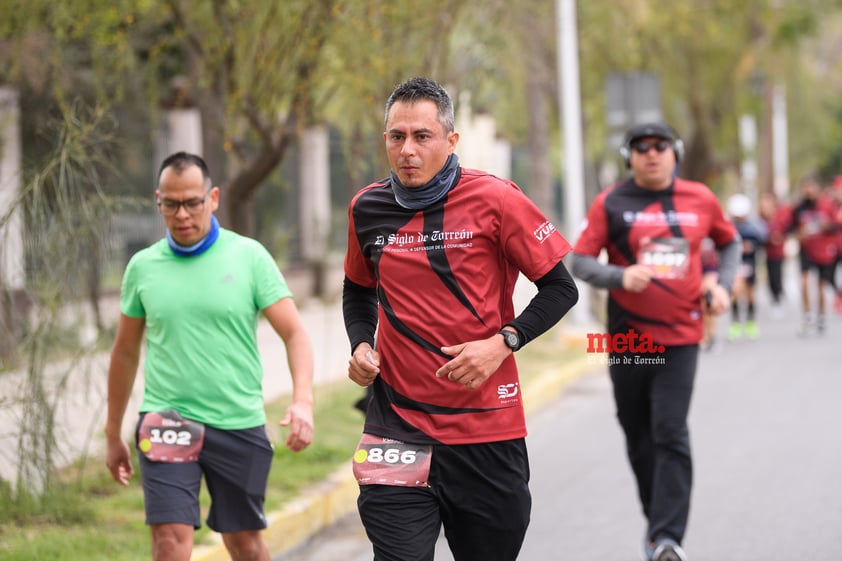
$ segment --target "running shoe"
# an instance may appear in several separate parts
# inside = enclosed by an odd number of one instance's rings
[[[743,327],[741,323],[732,323],[729,328],[727,337],[731,341],[735,341],[741,338],[743,333]]]
[[[802,320],[796,332],[799,337],[806,337],[810,335],[813,330],[814,326],[811,316],[805,316]]]
[[[759,335],[759,331],[757,326],[754,321],[747,321],[745,327],[745,331],[748,338],[752,340],[756,340]]]
[[[657,543],[653,554],[652,561],[687,561],[686,555],[682,548],[673,540],[666,538],[668,539],[659,539]]]
[[[825,332],[825,320],[824,315],[819,315],[817,318],[816,325],[816,329],[818,334],[821,335]]]

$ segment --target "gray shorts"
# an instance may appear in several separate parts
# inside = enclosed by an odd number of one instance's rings
[[[199,497],[201,481],[203,476],[212,502],[206,522],[209,528],[220,533],[265,529],[267,525],[264,508],[266,487],[274,451],[263,426],[240,430],[221,430],[206,426],[203,447],[196,462],[182,463],[152,462],[138,450],[140,472],[147,524],[184,523],[197,528],[201,527]],[[144,417],[142,413],[138,425]]]

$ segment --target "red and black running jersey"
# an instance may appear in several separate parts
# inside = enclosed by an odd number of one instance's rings
[[[811,261],[818,265],[830,265],[836,262],[837,250],[836,241],[833,229],[834,213],[833,204],[829,198],[823,196],[815,200],[803,199],[793,210],[791,229],[799,234],[800,251],[804,252]]]
[[[652,191],[641,188],[629,179],[600,193],[589,210],[573,252],[596,258],[604,247],[607,251],[608,262],[622,267],[639,263],[649,265],[655,273],[646,290],[638,293],[617,289],[608,291],[608,330],[611,334],[626,333],[632,328],[639,334],[649,334],[656,344],[671,345],[697,344],[702,339],[701,288],[702,275],[701,244],[705,237],[711,238],[718,249],[730,243],[737,237],[735,227],[725,215],[715,195],[704,184],[676,178],[672,186],[662,191]]]
[[[767,223],[769,233],[769,237],[765,247],[766,255],[767,259],[783,260],[785,257],[785,246],[786,236],[791,224],[793,211],[789,205],[781,204],[775,211],[772,217]]]
[[[832,202],[833,206],[833,228],[838,258],[842,260],[842,202],[837,200]],[[837,189],[842,189],[842,187],[834,187]]]
[[[368,186],[355,195],[349,207],[348,247],[345,259],[345,276],[355,284],[376,289],[378,300],[377,350],[380,355],[380,372],[366,416],[366,432],[410,442],[462,444],[498,441],[525,437],[526,429],[519,379],[513,355],[507,358],[482,387],[472,390],[434,374],[450,358],[441,352],[442,347],[490,337],[514,317],[513,292],[520,271],[533,282],[548,273],[572,247],[515,184],[480,171],[462,168],[457,182],[443,199],[418,212],[398,205],[388,179]]]

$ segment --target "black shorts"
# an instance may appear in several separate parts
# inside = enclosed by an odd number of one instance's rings
[[[211,499],[211,504],[206,523],[212,530],[221,533],[265,529],[267,525],[264,508],[267,481],[274,451],[263,426],[240,430],[221,430],[206,426],[204,444],[197,462],[180,463],[152,462],[138,450],[138,454],[147,524],[184,523],[197,528],[201,527],[199,497],[201,480],[203,476]],[[138,425],[144,417],[142,413]]]
[[[361,485],[358,501],[359,513],[368,536],[373,545],[375,561],[433,561],[436,543],[442,526],[455,561],[515,561],[519,552],[530,520],[531,496],[528,485],[530,474],[525,439],[489,443],[451,446],[433,445],[429,487],[408,487],[377,485]]]
[[[748,286],[753,287],[756,283],[756,264],[754,259],[749,260],[742,260],[738,266],[737,273],[737,277],[743,279]]]
[[[834,276],[835,263],[827,264],[826,265],[818,264],[809,257],[803,250],[799,255],[801,273],[807,272],[813,269],[817,270],[820,279],[829,283],[833,284]]]

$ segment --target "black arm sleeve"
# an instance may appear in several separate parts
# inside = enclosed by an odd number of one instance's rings
[[[559,261],[557,265],[541,278],[535,281],[538,291],[523,311],[511,322],[507,323],[519,332],[521,340],[521,348],[526,344],[551,328],[575,305],[578,299],[578,290],[576,284],[563,262]]]
[[[354,283],[346,277],[343,283],[342,308],[345,327],[351,347],[351,353],[361,342],[367,342],[374,348],[377,323],[378,304],[377,300],[376,289],[364,287]]]

